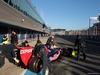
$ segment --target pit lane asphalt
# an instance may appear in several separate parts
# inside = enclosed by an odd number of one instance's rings
[[[57,59],[57,60],[50,63],[53,68],[54,69],[52,73],[48,74],[51,75],[100,75],[100,48],[99,46],[97,47],[93,45],[89,44],[86,44],[86,52],[87,58],[84,62],[82,59],[80,61],[76,61],[76,56],[74,57],[66,57],[62,56],[61,59]],[[5,65],[1,68],[0,69],[0,75],[20,75],[21,73],[24,69],[16,66],[16,65],[11,64],[13,63],[9,63],[6,59],[6,61]],[[73,43],[74,41],[69,38],[62,39],[61,37],[55,37],[55,41],[59,47],[73,47],[74,44]],[[33,47],[33,42],[32,45]]]
[[[80,61],[78,61],[76,60],[76,56],[74,57],[68,57],[62,56],[61,59],[57,59],[56,61],[50,62],[50,63],[53,68],[54,69],[52,73],[48,74],[51,75],[100,75],[100,47],[98,46],[99,47],[90,44],[86,44],[86,48],[85,49],[87,58],[85,59],[87,60],[83,60],[82,57],[82,55]],[[70,38],[64,39],[60,37],[55,37],[55,41],[58,46],[61,47],[72,47],[73,49],[74,42],[73,44],[74,40],[73,42]]]

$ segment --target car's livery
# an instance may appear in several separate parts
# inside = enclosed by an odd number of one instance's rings
[[[26,68],[35,73],[39,73],[43,67],[43,59],[40,55],[41,48],[40,50],[39,46],[40,47],[42,46],[40,45],[36,48],[38,49],[33,49],[33,47],[31,46],[25,47],[21,47],[18,51],[19,54],[17,54],[17,58],[19,56],[21,58],[18,58],[20,61],[20,66],[24,65]],[[59,48],[49,49],[46,45],[42,45],[43,48],[46,53],[47,60],[49,61],[49,62],[57,59],[60,55],[64,54],[68,55],[72,55],[72,50],[74,49],[70,48]],[[1,51],[0,56],[0,66],[1,68],[4,64],[4,57],[5,59],[4,55],[4,53],[3,55]],[[9,51],[9,49],[7,53],[11,54],[9,52]],[[3,47],[3,48],[7,49],[4,47]],[[11,57],[10,59],[12,59]]]

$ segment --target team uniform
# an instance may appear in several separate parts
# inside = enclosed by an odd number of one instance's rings
[[[78,35],[77,36],[75,42],[75,47],[77,47],[77,60],[81,59],[80,58],[80,52],[81,50],[83,54],[83,58],[85,61],[86,57],[85,50],[84,51],[85,43],[85,39],[81,37]]]

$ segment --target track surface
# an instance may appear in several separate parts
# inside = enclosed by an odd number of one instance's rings
[[[76,56],[74,57],[66,57],[62,56],[61,59],[57,59],[57,60],[50,63],[53,68],[54,69],[52,73],[48,74],[51,75],[100,75],[100,48],[99,46],[95,46],[90,44],[86,44],[86,49],[85,47],[87,58],[84,62],[84,60],[82,60],[82,55],[80,61],[78,61],[76,60]],[[1,68],[0,69],[0,75],[19,75],[26,69],[20,68],[22,67],[17,67],[17,66],[11,63],[10,64],[6,58],[6,62],[5,65]],[[74,44],[73,43],[74,41],[69,38],[65,39],[64,39],[60,37],[55,37],[55,41],[59,47],[73,47]]]
[[[83,60],[82,59],[82,55],[80,61],[78,61],[76,60],[76,56],[74,57],[66,57],[62,56],[61,59],[56,60],[58,61],[53,61],[51,64],[54,69],[53,73],[49,74],[52,75],[100,75],[100,47],[89,44],[86,44],[86,48],[85,49],[87,57],[85,61]],[[74,42],[73,44],[74,41],[69,38],[65,39],[62,39],[61,37],[57,37],[56,36],[55,41],[58,45],[58,46],[63,47],[72,47],[73,49]]]

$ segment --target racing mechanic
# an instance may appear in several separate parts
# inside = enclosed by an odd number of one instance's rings
[[[17,46],[17,45],[16,41],[15,43],[5,45],[1,45],[0,48],[1,51],[2,49],[2,52],[9,61],[12,62],[12,58],[16,63],[19,63],[19,60],[15,57],[15,53],[14,50]]]
[[[47,56],[47,60],[50,61],[56,60],[58,58],[60,54],[61,48],[51,48],[49,44],[45,44],[44,46],[46,51]],[[33,55],[38,56],[39,56],[38,53],[39,53],[39,49],[36,49],[37,46],[42,45],[42,42],[39,40],[37,40],[37,42],[34,48],[34,50]]]
[[[48,44],[51,49],[54,45],[54,35],[50,36],[52,37],[49,37],[46,43],[47,44]]]
[[[86,58],[85,49],[84,50],[85,46],[85,38],[80,36],[79,34],[76,36],[75,45],[73,46],[77,47],[77,61],[79,61],[80,57],[80,51],[82,51],[83,55],[83,60],[87,59]]]
[[[9,61],[12,62],[12,58],[18,65],[19,61],[17,58],[16,58],[14,49],[16,48],[19,49],[23,47],[25,47],[29,46],[28,41],[26,40],[20,45],[18,45],[17,42],[11,43],[12,44],[2,45],[0,46],[0,50],[2,50],[2,52]]]
[[[43,60],[43,75],[44,75],[46,71],[46,67],[48,67],[49,71],[52,72],[53,70],[49,63],[47,62],[55,60],[59,57],[60,53],[60,50],[56,50],[55,48],[55,50],[47,48],[51,45],[48,45],[44,44],[46,45],[42,44],[43,43],[39,40],[37,40],[37,42],[34,48],[34,50],[33,55],[38,56],[40,56]]]
[[[34,55],[38,56],[37,55],[38,52],[38,54],[42,59],[43,61],[43,75],[45,75],[47,67],[51,73],[53,69],[52,69],[47,60],[47,56],[45,48],[43,44],[41,43],[36,45],[35,46],[34,51]],[[38,50],[39,50],[40,51],[38,51]]]

